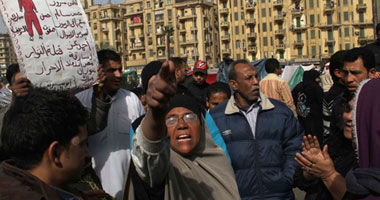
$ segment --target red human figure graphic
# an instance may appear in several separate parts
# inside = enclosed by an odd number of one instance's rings
[[[42,35],[43,33],[37,16],[36,13],[38,13],[38,12],[33,2],[33,0],[18,0],[20,11],[21,13],[23,7],[25,12],[24,14],[25,20],[27,27],[28,32],[30,37],[30,40],[33,41],[33,35],[34,37],[33,29],[32,25],[34,24],[35,28],[36,28],[39,35],[39,38],[42,39]]]

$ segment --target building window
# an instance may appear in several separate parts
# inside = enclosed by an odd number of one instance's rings
[[[151,13],[147,13],[147,20],[150,21],[151,19]]]
[[[312,55],[315,56],[316,54],[316,46],[312,46]]]
[[[264,23],[263,22],[262,27],[263,32],[266,32],[267,30],[267,25],[268,24]]]
[[[170,9],[168,9],[168,20],[171,21],[172,19],[172,10]]]
[[[262,17],[266,17],[266,8],[262,8]]]
[[[343,4],[345,5],[348,5],[348,0],[343,0]]]
[[[238,0],[234,0],[234,7],[237,7],[238,5]]]
[[[167,5],[171,5],[172,4],[172,0],[167,0]]]
[[[346,44],[345,45],[345,49],[348,50],[350,49],[350,44],[348,43]]]
[[[272,22],[270,22],[269,25],[269,31],[272,31]]]
[[[241,48],[241,44],[240,40],[236,40],[236,47],[237,49]]]
[[[314,15],[310,15],[310,24],[314,25],[315,23],[315,16]]]
[[[234,18],[235,20],[239,20],[238,15],[238,13],[236,11],[234,14]]]
[[[149,1],[146,2],[146,7],[149,8],[151,7],[151,2]]]
[[[309,0],[309,8],[314,8],[314,0]]]
[[[261,3],[265,3],[265,0],[261,0]]]
[[[268,12],[270,18],[271,16],[271,8],[269,8],[269,14]]]
[[[241,19],[244,20],[245,18],[244,12],[241,12]]]
[[[315,39],[316,37],[315,30],[311,30],[310,34],[311,32],[311,39]]]
[[[300,48],[297,48],[298,54],[298,56],[302,56],[302,47],[298,47]]]
[[[360,22],[364,22],[364,14],[365,13],[361,12],[359,14],[359,20]]]
[[[349,12],[344,12],[344,21],[348,21],[349,19]]]
[[[264,46],[268,46],[268,42],[267,37],[263,37],[263,44]]]
[[[242,34],[245,34],[245,26],[242,26]]]
[[[98,34],[94,34],[94,35],[95,38],[93,39],[98,40]]]
[[[349,37],[349,28],[344,28],[344,35],[345,37]]]
[[[330,15],[327,15],[327,22],[328,24],[332,24],[333,23],[332,20],[332,15],[328,14]]]
[[[239,26],[235,26],[235,34],[237,34],[238,36],[239,32]]]
[[[241,55],[239,54],[237,54],[237,60],[240,60],[241,59]]]
[[[93,18],[96,19],[97,15],[95,11],[93,14]]]
[[[97,30],[97,23],[94,23],[94,25],[93,29],[96,30]]]
[[[329,54],[333,54],[334,53],[334,49],[333,45],[329,45],[328,48],[328,50]]]
[[[153,43],[152,37],[149,37],[148,40],[148,45],[152,45]]]

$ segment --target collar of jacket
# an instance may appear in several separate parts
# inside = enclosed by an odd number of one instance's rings
[[[231,95],[231,98],[228,100],[227,105],[225,110],[225,114],[227,115],[231,114],[238,113],[240,112],[239,108],[235,105],[235,100],[234,95]],[[260,105],[262,110],[269,110],[274,108],[275,107],[270,101],[264,94],[260,92],[260,99],[261,97]]]

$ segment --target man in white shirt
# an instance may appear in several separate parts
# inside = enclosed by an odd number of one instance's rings
[[[125,170],[130,159],[130,126],[133,121],[145,113],[144,108],[139,99],[134,93],[120,88],[122,76],[121,60],[120,55],[111,50],[102,50],[98,52],[98,57],[100,65],[99,74],[99,84],[81,92],[76,95],[81,102],[90,114],[90,119],[88,124],[89,144],[89,152],[92,157],[93,167],[101,182],[104,190],[112,196],[118,199],[122,199],[122,192]]]

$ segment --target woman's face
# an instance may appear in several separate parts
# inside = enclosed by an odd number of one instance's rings
[[[347,104],[346,104],[343,115],[344,123],[344,134],[345,138],[350,139],[351,141],[352,137],[352,107],[354,103],[354,100],[352,100]]]
[[[169,111],[166,117],[166,124],[169,136],[170,136],[170,144],[172,149],[178,153],[185,156],[188,155],[196,148],[200,141],[200,137],[201,127],[200,122],[196,114],[195,114],[190,110],[183,107],[176,107]]]

